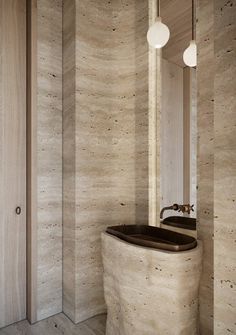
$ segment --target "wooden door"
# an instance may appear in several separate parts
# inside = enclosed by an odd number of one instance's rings
[[[0,327],[2,327],[22,319],[26,318],[26,0],[0,0]],[[21,213],[16,214],[16,209],[19,205],[21,209]]]

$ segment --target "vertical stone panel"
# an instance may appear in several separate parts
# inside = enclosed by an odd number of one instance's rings
[[[214,16],[213,9],[214,11],[213,1],[198,0],[197,16],[198,20],[197,25],[198,63],[197,66],[197,114],[198,142],[197,165],[197,183],[198,187],[197,196],[197,217],[198,237],[203,241],[203,267],[199,293],[200,307],[200,329],[201,335],[208,335],[213,334],[213,262],[213,244],[214,222],[214,203],[213,199],[214,185],[214,87],[214,39],[213,30]]]
[[[216,0],[214,12],[215,64],[215,73],[214,90],[215,94],[214,111],[214,134],[215,138],[214,157],[214,276],[215,280],[214,293],[214,335],[236,334],[236,319],[235,315],[236,305],[236,224],[235,220],[236,208],[236,100],[235,96],[236,90],[236,1],[230,1]]]
[[[75,207],[76,203],[75,194],[75,167],[76,169],[75,161],[76,157],[75,148],[76,143],[75,138],[75,97],[76,93],[75,78],[76,68],[75,55],[75,1],[69,0],[65,0],[63,7],[63,311],[73,320],[75,320],[75,301],[76,297],[75,284],[75,275],[77,270],[75,252],[76,243],[75,238]]]
[[[200,318],[201,334],[223,334],[236,332],[235,313],[236,289],[235,291],[236,279],[235,208],[236,190],[236,157],[235,153],[236,143],[236,105],[235,101],[236,77],[236,49],[235,45],[236,35],[236,6],[235,1],[226,1],[218,0],[213,2],[205,1],[199,1],[198,20],[198,48],[199,52],[198,67],[198,130],[199,137],[198,164],[198,207],[198,234],[204,243],[203,270],[200,292]]]
[[[37,118],[37,200],[38,237],[37,242],[38,249],[37,270],[37,318],[38,320],[48,317],[61,311],[62,309],[62,0],[38,0],[37,5]]]
[[[128,0],[124,2],[110,1],[105,3],[93,0],[85,1],[74,1],[74,10],[70,10],[71,2],[66,1],[64,11],[64,26],[66,30],[64,38],[64,95],[64,216],[64,311],[76,322],[80,321],[105,311],[101,249],[101,232],[105,230],[106,226],[119,224],[148,223],[148,48],[146,40],[146,34],[148,23],[148,4],[142,1]],[[70,73],[75,77],[69,80]]]
[[[159,219],[160,205],[160,140],[160,133],[161,111],[161,99],[162,77],[162,50],[153,48],[154,47],[149,46],[148,55],[148,112],[149,116],[148,129],[148,148],[149,154],[148,169],[149,183],[148,187],[149,195],[148,194],[149,199],[148,203],[149,207],[149,225],[156,226],[160,225]],[[148,0],[148,15],[149,27],[155,22],[157,14],[156,0]]]
[[[191,88],[190,89],[190,145],[190,204],[194,204],[194,208],[195,212],[193,212],[189,215],[192,217],[196,217],[197,207],[197,171],[197,89],[196,70],[192,68],[190,71]]]

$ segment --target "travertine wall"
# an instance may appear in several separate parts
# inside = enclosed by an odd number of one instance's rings
[[[214,136],[214,45],[213,24],[214,20],[213,13],[213,1],[202,1],[198,2],[197,14],[198,18],[197,29],[198,60],[197,69],[197,117],[198,139],[197,170],[198,177],[197,206],[197,222],[198,238],[202,240],[203,244],[203,265],[199,296],[200,302],[200,323],[201,335],[208,335],[213,334],[213,271],[214,260],[213,258],[214,210],[213,206],[214,176],[214,144],[213,140]]]
[[[197,208],[197,134],[197,88],[196,69],[191,67],[190,72],[191,83],[190,90],[190,99],[191,103],[190,116],[190,203],[195,205],[194,206],[194,212],[190,212],[190,216],[196,218]]]
[[[105,311],[105,304],[103,294],[103,280],[101,250],[101,233],[106,226],[118,224],[147,223],[148,219],[148,46],[146,40],[146,34],[148,26],[148,3],[140,0],[112,1],[105,2],[90,0],[71,1],[67,0],[64,7],[64,110],[63,118],[64,136],[63,142],[64,150],[64,237],[64,270],[63,274],[64,300],[63,310],[73,321],[78,322],[91,316]]]
[[[76,250],[76,228],[75,215],[76,217],[75,180],[76,175],[75,172],[76,165],[75,144],[75,126],[76,110],[75,97],[76,93],[75,80],[76,67],[75,58],[75,16],[75,2],[70,0],[65,0],[63,10],[63,224],[63,307],[63,311],[69,315],[72,320],[75,320],[76,275],[77,267],[75,254]]]
[[[214,335],[231,334],[236,334],[236,1],[228,1],[216,0],[214,11],[214,39],[215,61],[214,100],[214,280]]]
[[[161,98],[162,78],[161,74],[162,58],[162,50],[153,48],[154,47],[149,46],[148,55],[148,64],[149,62],[148,71],[148,119],[149,117],[148,126],[148,176],[149,180],[148,189],[148,196],[149,216],[148,221],[149,225],[156,226],[160,225],[159,219],[160,207],[160,186],[161,182],[160,169],[160,137],[161,109]],[[149,27],[155,23],[157,15],[157,8],[155,0],[148,0],[148,15]]]
[[[37,263],[37,321],[62,311],[62,0],[37,0],[37,114],[37,199],[37,260],[33,260]]]
[[[200,321],[201,335],[208,334],[222,335],[224,334],[236,334],[235,312],[236,292],[235,288],[236,280],[235,210],[236,188],[236,156],[235,152],[236,144],[236,105],[235,100],[236,78],[236,49],[235,45],[236,33],[236,1],[199,1],[197,30],[198,34],[198,67],[197,71],[198,99],[198,126],[199,138],[198,161],[198,207],[198,235],[203,241],[204,246],[203,267],[203,273],[200,292]]]

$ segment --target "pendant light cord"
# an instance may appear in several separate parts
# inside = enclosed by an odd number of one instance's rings
[[[192,0],[192,40],[195,40],[195,12],[194,8],[195,10],[194,5],[194,0]]]
[[[157,0],[157,17],[160,17],[160,0]]]

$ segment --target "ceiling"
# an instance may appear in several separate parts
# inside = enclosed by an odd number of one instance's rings
[[[183,53],[187,46],[188,46],[191,39],[191,35],[192,1],[190,0],[163,0],[161,3],[161,12],[162,22],[168,26],[170,30],[170,39],[167,44],[163,49],[163,58],[180,66],[183,67],[185,66],[183,60]]]

